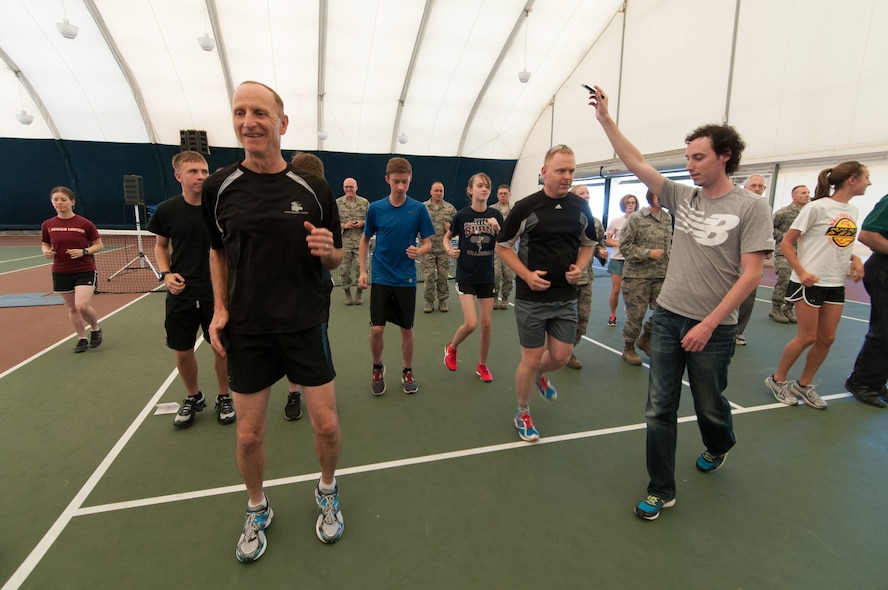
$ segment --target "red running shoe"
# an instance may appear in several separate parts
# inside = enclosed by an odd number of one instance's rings
[[[452,371],[457,371],[457,350],[451,347],[449,342],[445,348],[445,352],[444,361],[447,368]]]
[[[486,365],[478,363],[476,373],[483,382],[488,383],[492,382],[493,378]]]

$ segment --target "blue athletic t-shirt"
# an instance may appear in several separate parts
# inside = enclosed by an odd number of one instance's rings
[[[365,220],[364,235],[369,238],[376,234],[376,244],[373,252],[372,273],[372,283],[396,287],[415,287],[417,282],[415,261],[407,257],[406,250],[410,245],[415,245],[417,234],[424,239],[436,233],[427,209],[424,205],[408,196],[403,204],[398,207],[392,205],[388,197],[371,203]]]

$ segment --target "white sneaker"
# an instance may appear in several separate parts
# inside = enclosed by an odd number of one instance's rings
[[[791,406],[797,405],[799,400],[795,396],[788,392],[788,384],[785,382],[777,382],[773,377],[773,375],[769,375],[764,382],[777,400],[782,403]]]

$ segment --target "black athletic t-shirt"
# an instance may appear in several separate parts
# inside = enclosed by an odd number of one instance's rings
[[[496,247],[496,232],[489,222],[490,217],[496,218],[501,229],[504,224],[502,214],[497,210],[488,207],[484,212],[476,211],[470,206],[462,209],[454,216],[450,226],[451,237],[459,239],[460,254],[457,260],[456,281],[474,284],[494,284],[494,251]]]
[[[258,175],[237,163],[212,174],[203,184],[203,208],[213,250],[225,250],[228,269],[228,331],[250,334],[285,333],[300,331],[327,321],[328,314],[327,287],[322,280],[322,266],[318,258],[310,254],[306,241],[305,221],[331,230],[336,249],[342,247],[338,210],[329,186],[324,179],[289,166],[281,173]]]
[[[545,277],[552,285],[545,291],[533,291],[520,277],[516,277],[516,298],[527,301],[544,302],[567,301],[578,298],[576,286],[568,283],[565,274],[571,265],[576,263],[580,246],[590,245],[594,247],[597,238],[587,201],[572,193],[560,198],[550,198],[542,190],[519,201],[513,206],[497,241],[513,248],[517,241],[519,245],[517,253],[520,260],[530,270],[547,270]]]
[[[147,227],[148,231],[171,240],[172,249],[170,271],[182,275],[185,280],[185,288],[178,296],[168,292],[168,297],[192,300],[211,301],[213,297],[209,263],[210,241],[201,206],[190,205],[181,195],[169,199],[159,204],[149,220]]]

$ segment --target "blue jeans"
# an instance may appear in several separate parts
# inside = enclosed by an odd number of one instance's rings
[[[735,348],[736,325],[718,325],[702,352],[688,353],[681,348],[681,340],[699,321],[678,315],[659,307],[654,311],[650,361],[649,393],[645,414],[647,425],[647,466],[650,478],[648,493],[668,500],[676,497],[675,458],[677,439],[677,415],[682,385],[681,381],[686,368],[698,423],[705,448],[717,456],[728,452],[735,444],[730,406],[723,393],[727,386],[728,367]]]

